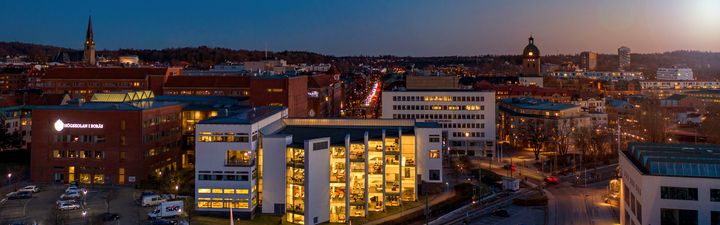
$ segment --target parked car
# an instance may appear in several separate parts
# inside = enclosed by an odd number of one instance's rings
[[[58,209],[63,210],[72,210],[79,209],[82,207],[78,204],[72,203],[61,203],[58,207]]]
[[[60,196],[60,199],[67,199],[76,198],[80,198],[80,193],[76,191],[70,191],[65,193]]]
[[[68,192],[84,192],[88,191],[84,188],[82,188],[75,186],[71,186],[69,187],[65,190],[66,194]]]
[[[18,191],[16,192],[12,192],[8,194],[7,193],[7,197],[10,201],[10,199],[23,199],[32,198],[32,192],[22,191]]]
[[[39,189],[37,185],[30,185],[25,187],[24,187],[18,190],[19,191],[26,191],[36,193],[40,190]]]
[[[60,200],[56,201],[56,203],[58,206],[64,203],[75,204],[79,203],[77,201],[73,199],[68,199],[70,200]]]
[[[559,181],[557,177],[551,176],[549,176],[545,178],[544,181],[549,184],[555,184],[559,183]]]
[[[509,170],[515,171],[519,168],[518,167],[514,165],[507,164],[503,166],[504,169]]]
[[[114,213],[108,213],[107,212],[100,214],[99,217],[102,221],[106,222],[111,221],[115,221],[120,219],[120,216],[118,214]]]
[[[152,219],[149,224],[152,225],[177,225],[178,223],[178,221],[176,220],[158,219]]]
[[[161,197],[160,195],[147,195],[149,196],[145,196],[141,197],[140,201],[140,205],[144,207],[149,206],[156,206],[166,201],[166,199]]]

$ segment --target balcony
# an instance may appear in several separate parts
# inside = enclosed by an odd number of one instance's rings
[[[255,160],[253,159],[248,160],[234,159],[226,159],[225,162],[225,166],[234,167],[250,167],[255,165]]]

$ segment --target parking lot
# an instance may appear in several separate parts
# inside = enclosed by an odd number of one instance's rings
[[[85,203],[81,205],[84,209],[67,210],[63,211],[57,210],[57,206],[56,202],[61,194],[65,192],[67,185],[52,185],[50,186],[40,186],[40,192],[34,194],[32,198],[7,200],[0,208],[0,225],[21,222],[28,224],[32,224],[36,223],[41,225],[50,224],[65,224],[69,225],[78,224],[103,224],[98,217],[101,213],[109,211],[112,213],[117,213],[120,217],[119,221],[108,222],[108,224],[147,224],[147,213],[153,208],[149,207],[145,208],[138,206],[135,202],[139,193],[132,188],[126,187],[87,187],[87,195],[78,199],[80,203],[85,198]],[[110,199],[109,204],[107,199],[109,195]],[[82,212],[86,212],[84,216]]]

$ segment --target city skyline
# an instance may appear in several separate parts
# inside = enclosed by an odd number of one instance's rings
[[[498,1],[486,2],[456,1],[451,4],[431,2],[411,5],[404,1],[382,2],[334,2],[314,1],[298,3],[281,1],[232,3],[194,7],[187,1],[171,5],[160,3],[116,5],[90,2],[73,4],[49,2],[5,2],[1,8],[0,21],[15,21],[4,25],[9,32],[0,33],[0,41],[17,41],[81,49],[88,16],[92,15],[97,48],[101,50],[122,48],[149,49],[202,46],[257,50],[282,51],[307,51],[336,56],[363,55],[433,56],[453,55],[518,54],[523,50],[517,45],[533,34],[544,55],[575,54],[584,51],[615,54],[619,46],[627,46],[637,53],[649,53],[679,50],[720,51],[720,43],[713,40],[720,35],[720,2],[709,0],[698,0],[688,4],[670,1],[639,1],[628,3],[616,1],[598,3],[586,1],[572,2],[559,1],[502,3]],[[474,23],[476,28],[467,27],[468,22]]]

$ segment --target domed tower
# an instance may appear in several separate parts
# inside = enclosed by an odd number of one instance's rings
[[[538,48],[534,44],[534,39],[532,36],[528,39],[529,41],[528,45],[524,48],[523,53],[523,67],[522,72],[523,76],[540,76],[541,72],[540,67],[541,62],[540,59],[540,52]]]
[[[527,86],[534,86],[543,87],[543,78],[541,75],[541,63],[540,52],[538,48],[534,44],[534,38],[530,35],[528,45],[524,48],[523,53],[523,62],[522,69],[521,73],[519,77],[519,81],[520,85]]]

